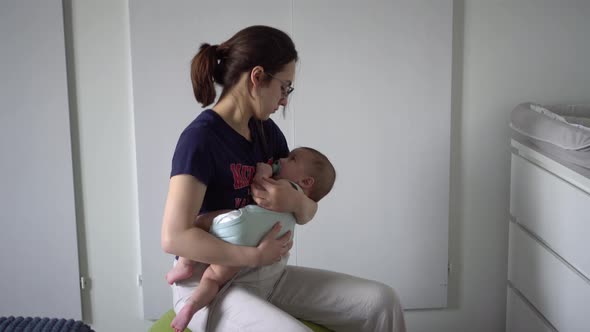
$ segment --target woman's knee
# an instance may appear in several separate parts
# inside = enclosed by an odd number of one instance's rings
[[[369,288],[370,288],[367,304],[367,320],[364,326],[364,330],[371,331],[388,331],[405,332],[405,322],[402,308],[399,297],[392,287],[378,282],[373,282]]]
[[[399,297],[393,288],[389,286],[379,282],[372,282],[367,290],[367,304],[372,310],[370,311],[375,313],[384,311],[389,312],[401,311],[401,305]]]

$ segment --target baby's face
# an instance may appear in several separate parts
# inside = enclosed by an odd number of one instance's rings
[[[304,149],[299,148],[290,152],[289,157],[280,159],[280,170],[276,177],[282,179],[284,179],[298,183],[302,179],[306,176],[306,166],[309,165],[311,158],[311,152]]]

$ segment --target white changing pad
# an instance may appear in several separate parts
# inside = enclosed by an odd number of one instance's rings
[[[544,106],[532,103],[522,103],[512,111],[510,126],[513,130],[513,137],[522,143],[530,146],[567,166],[583,167],[586,177],[590,167],[590,105],[562,105]]]
[[[532,103],[522,103],[512,111],[510,127],[522,135],[544,142],[552,144],[562,149],[568,150],[583,151],[590,148],[590,105],[566,105],[544,106]]]

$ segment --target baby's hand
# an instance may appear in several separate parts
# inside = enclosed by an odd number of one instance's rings
[[[272,177],[272,166],[266,163],[257,163],[256,167],[256,171],[254,179],[255,182],[258,181],[263,178],[268,178]]]

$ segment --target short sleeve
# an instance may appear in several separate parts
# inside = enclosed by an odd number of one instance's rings
[[[213,175],[213,163],[211,151],[211,145],[208,141],[209,136],[206,129],[202,128],[187,128],[179,137],[173,157],[172,164],[171,177],[181,174],[191,174],[204,184],[208,185]]]

